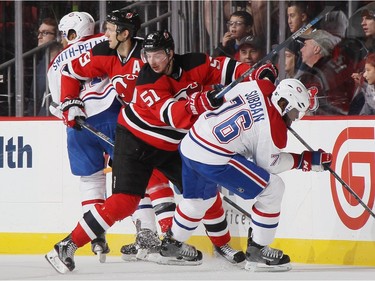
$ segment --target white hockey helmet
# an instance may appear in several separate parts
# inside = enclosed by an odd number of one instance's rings
[[[301,119],[309,108],[310,106],[310,100],[308,91],[304,85],[299,80],[290,78],[291,79],[285,79],[280,82],[272,94],[271,99],[273,104],[282,116],[283,116],[295,108],[298,112],[298,119]],[[278,103],[281,98],[283,98],[289,102],[283,111],[278,104]]]
[[[63,17],[60,21],[58,28],[62,36],[66,38],[67,42],[70,44],[74,43],[78,41],[84,37],[89,36],[94,34],[95,25],[95,21],[89,13],[85,12],[71,12]],[[68,35],[70,30],[74,30],[77,36],[74,40],[69,40]]]

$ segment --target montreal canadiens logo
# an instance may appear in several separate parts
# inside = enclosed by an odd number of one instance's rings
[[[349,187],[361,200],[366,205],[373,210],[375,194],[375,147],[374,142],[375,136],[375,131],[373,127],[348,127],[342,131],[339,135],[332,151],[333,157],[331,166],[341,178]],[[331,186],[331,191],[335,208],[341,220],[349,229],[356,230],[361,228],[365,225],[369,218],[370,214],[350,192],[337,181],[332,174],[330,178]],[[366,141],[374,147],[373,152],[368,149],[362,149]]]

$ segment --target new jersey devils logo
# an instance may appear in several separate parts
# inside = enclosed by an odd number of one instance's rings
[[[178,100],[182,99],[186,99],[187,97],[192,95],[194,93],[198,91],[200,91],[201,87],[199,86],[197,82],[193,82],[186,87],[180,90],[175,96],[176,99]]]
[[[135,83],[138,76],[133,74],[127,74],[122,76],[120,75],[114,76],[112,79],[112,83],[116,90],[118,94],[124,101],[128,103],[132,100],[134,92],[133,91],[129,91],[129,89],[134,89],[135,87]]]
[[[310,103],[309,110],[313,112],[317,110],[319,106],[319,104],[317,96],[318,92],[318,88],[315,86],[313,86],[308,89],[308,90],[310,101]]]

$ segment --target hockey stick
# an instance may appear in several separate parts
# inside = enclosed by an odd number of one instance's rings
[[[114,142],[111,138],[107,136],[103,133],[99,131],[89,124],[83,120],[79,118],[77,118],[75,119],[78,124],[89,131],[109,144],[113,147],[114,146]]]
[[[324,10],[311,21],[306,25],[302,27],[293,34],[288,38],[277,46],[263,58],[252,66],[251,68],[246,71],[239,77],[226,86],[222,91],[216,94],[215,98],[220,98],[239,83],[241,82],[257,68],[268,61],[291,42],[299,37],[307,31],[310,28],[315,25],[318,21],[335,8],[334,6],[327,6]]]
[[[83,120],[79,118],[77,118],[76,121],[79,125],[86,129],[109,144],[113,147],[114,146],[114,142],[111,138],[107,136],[103,133],[99,131],[95,128]],[[51,106],[60,111],[61,113],[61,110],[58,104],[52,101],[51,102]],[[61,119],[61,115],[59,118]]]
[[[371,215],[371,216],[375,218],[375,214],[374,213],[360,198],[350,187],[343,179],[341,179],[339,175],[333,170],[329,167],[330,166],[325,165],[325,169],[329,171],[342,185],[360,204],[364,207],[366,211],[368,211]],[[312,147],[311,147],[298,135],[296,131],[295,131],[290,127],[288,127],[289,131],[305,146],[308,150],[313,151]]]
[[[251,219],[251,214],[247,212],[247,211],[242,208],[237,204],[227,197],[225,196],[223,196],[223,200],[233,207],[239,211],[243,214],[250,219]]]

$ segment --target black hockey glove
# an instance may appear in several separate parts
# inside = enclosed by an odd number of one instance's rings
[[[207,93],[207,97],[209,101],[213,108],[215,108],[219,107],[223,104],[224,100],[224,98],[222,97],[218,98],[214,97],[225,87],[223,85],[219,84],[215,85],[214,86],[214,90],[208,91]]]

